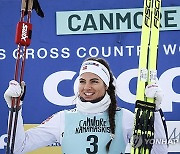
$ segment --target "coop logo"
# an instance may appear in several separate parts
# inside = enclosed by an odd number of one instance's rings
[[[7,144],[6,141],[7,143],[7,134],[3,134],[5,135],[0,136],[0,149],[5,149],[5,148]]]
[[[26,42],[27,37],[28,39],[27,33],[28,29],[28,25],[27,25],[24,23],[23,22],[22,31],[21,40],[24,40]]]
[[[44,95],[48,101],[54,104],[62,106],[66,106],[74,104],[74,100],[77,95],[78,80],[77,73],[72,71],[60,71],[52,74],[48,76],[44,83],[43,88]],[[180,76],[180,67],[176,67],[170,69],[166,71],[160,76],[159,81],[158,83],[163,90],[164,96],[162,102],[162,107],[164,112],[172,112],[172,102],[180,103],[180,92],[176,90],[172,89],[174,88],[178,89],[178,83],[175,83],[175,78],[179,76]],[[116,92],[118,97],[125,102],[134,104],[135,102],[135,94],[131,93],[129,86],[130,87],[131,87],[130,82],[132,79],[137,78],[138,70],[136,69],[131,69],[123,72],[117,77],[116,82]],[[58,89],[62,88],[60,83],[68,80],[74,83],[75,84],[68,88],[74,90],[74,95],[68,97],[63,95],[59,93]],[[175,86],[177,87],[172,87]]]

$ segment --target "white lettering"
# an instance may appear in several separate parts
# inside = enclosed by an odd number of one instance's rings
[[[164,90],[163,91],[164,95],[161,106],[162,104],[163,111],[172,112],[172,102],[178,102],[176,103],[180,102],[180,92],[178,93],[177,93],[173,90],[173,86],[172,85],[173,81],[175,78],[176,77],[180,76],[180,67],[175,67],[177,68],[172,68],[166,71],[161,75],[159,79],[159,83],[162,89],[166,89]],[[175,85],[178,86],[180,85]]]
[[[130,69],[132,70],[128,70],[122,73],[117,77],[116,84],[116,92],[119,98],[128,103],[130,103],[134,104],[135,102],[135,94],[132,94],[129,88],[130,84],[129,86],[131,80],[134,78],[136,78],[138,73],[138,69]],[[121,87],[123,87],[123,91],[122,89]],[[136,87],[135,88],[136,90]]]
[[[26,58],[28,59],[30,55],[33,60],[35,58],[34,53],[34,49],[30,48],[32,49],[28,48],[26,51]]]
[[[114,48],[114,57],[115,55],[116,57],[118,52],[119,56],[123,56],[123,46],[120,46],[120,50],[116,45]]]
[[[43,59],[47,57],[47,50],[44,48],[40,48],[37,52],[37,56],[41,59]],[[41,56],[41,53],[45,54]]]
[[[86,53],[84,52],[83,53],[81,56],[80,53],[81,49],[82,51],[85,51],[87,50],[83,47],[81,47],[77,49],[77,56],[81,58],[84,58],[86,55]]]
[[[102,47],[102,56],[105,57],[109,57],[111,54],[111,47],[108,47],[107,54],[105,54],[105,47]]]
[[[24,40],[26,42],[27,37],[28,38],[27,34],[28,26],[27,25],[23,23],[22,31],[21,40]]]
[[[127,49],[128,47],[129,55],[130,57],[132,54],[132,48],[134,48],[134,46],[126,46]]]
[[[91,47],[87,48],[83,47],[80,47],[76,49],[76,56],[80,58],[84,58],[88,56],[93,57],[106,57],[104,58],[111,57],[119,57],[126,56],[130,57],[135,56],[139,56],[140,50],[140,46],[134,46],[128,45],[130,46],[112,46],[104,47],[106,46],[96,47]],[[44,48],[40,48],[36,50],[32,48],[28,48],[26,51],[26,58],[29,59],[29,58],[34,59],[41,58],[39,59],[44,59],[49,57],[53,59],[55,59],[59,58],[59,56],[65,59],[66,57],[66,59],[70,57],[70,49],[65,47],[61,49],[56,48],[52,48],[48,50],[49,49]],[[168,45],[168,47],[164,46],[165,51],[166,49],[166,54],[170,54],[175,55],[175,52],[178,51],[178,48],[176,44],[174,46],[172,45]],[[1,59],[5,58],[5,50],[0,49],[0,59]],[[13,56],[16,60],[17,56],[17,53],[18,49],[15,49],[13,52]],[[22,56],[23,49],[21,50],[20,51],[20,59]]]
[[[18,49],[15,49],[13,52],[13,56],[16,60],[18,56]],[[20,50],[20,54],[22,53],[22,50]],[[20,55],[20,56],[21,59],[22,55]]]
[[[29,58],[33,59],[37,58],[44,59],[48,57],[48,56],[53,59],[55,59],[59,57],[58,48],[51,48],[49,52],[47,49],[43,48],[39,48],[36,53],[35,49],[31,48],[27,48],[29,49],[26,49],[26,59],[30,59]],[[62,48],[61,53],[62,53],[61,56],[63,58],[69,58],[70,56],[70,52],[69,54],[70,49],[68,48]],[[15,49],[13,52],[13,56],[16,60],[17,59],[18,53],[18,49]],[[25,51],[20,50],[20,58],[22,57],[22,53]],[[0,55],[1,57],[1,53]]]
[[[173,140],[170,139],[168,142],[168,144],[173,144]]]
[[[99,51],[97,47],[91,47],[89,50],[89,55],[92,57],[97,57],[99,55]],[[95,54],[92,54],[93,51],[95,51]]]
[[[141,55],[140,54],[140,52],[141,46],[137,46],[137,56]]]
[[[0,60],[2,60],[6,58],[5,52],[7,52],[3,49],[0,49]]]
[[[7,139],[7,134],[5,134],[1,136],[0,139],[0,149],[4,149],[7,144],[5,141],[6,137]]]
[[[50,51],[51,55],[49,56],[54,59],[57,58],[58,58],[59,54],[58,53],[58,49],[56,48],[51,48]]]
[[[47,100],[54,104],[59,105],[63,105],[65,106],[72,105],[73,99],[74,101],[75,96],[66,97],[61,95],[58,91],[58,87],[59,83],[63,81],[64,80],[72,80],[72,79],[76,73],[77,72],[67,71],[59,71],[61,72],[56,72],[50,75],[45,81],[43,87],[43,91],[45,96]]]
[[[177,44],[174,44],[172,48],[172,45],[170,44],[166,47],[165,43],[163,46],[166,56],[167,55],[171,53],[173,56],[175,53]]]
[[[154,144],[167,144],[167,141],[164,139],[154,139]]]
[[[64,48],[63,47],[61,56],[64,58],[69,58],[70,56],[69,50],[70,52],[69,48]]]

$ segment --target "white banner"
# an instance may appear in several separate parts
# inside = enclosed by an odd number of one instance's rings
[[[74,11],[68,11],[56,12],[56,35],[81,34],[105,33],[133,32],[136,32],[141,31],[142,21],[142,8],[132,8],[128,9],[124,9],[102,10],[96,10]],[[161,30],[180,30],[180,22],[179,18],[180,14],[180,7],[162,7],[161,16]]]

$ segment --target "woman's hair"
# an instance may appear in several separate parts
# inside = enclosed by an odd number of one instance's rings
[[[110,79],[109,86],[107,90],[108,95],[109,94],[111,101],[110,105],[108,109],[108,114],[109,118],[110,128],[111,134],[115,134],[115,116],[117,104],[115,93],[115,86],[113,84],[113,79],[114,81],[113,74],[110,69],[109,65],[104,59],[100,58],[89,57],[91,58],[87,58],[85,61],[91,60],[96,61],[100,63],[105,66],[108,70],[110,75]],[[110,145],[112,141],[112,136],[110,140],[107,144],[106,146],[106,150],[108,153]]]

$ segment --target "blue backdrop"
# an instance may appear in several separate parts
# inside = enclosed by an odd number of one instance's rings
[[[141,35],[139,26],[134,27],[136,21],[139,25],[141,14],[137,17],[133,14],[133,10],[142,12],[143,0],[134,1],[132,0],[97,0],[99,1],[86,0],[46,1],[40,0],[41,6],[45,14],[45,18],[41,19],[33,10],[31,23],[33,24],[32,38],[32,42],[28,49],[26,62],[24,79],[27,86],[27,90],[23,107],[24,124],[37,124],[41,122],[52,114],[60,110],[71,108],[74,106],[68,102],[73,99],[76,90],[74,83],[78,75],[80,65],[84,59],[90,56],[98,56],[107,59],[118,82],[121,87],[121,92],[118,96],[119,105],[134,111],[134,106],[136,89],[137,71],[138,66],[140,39]],[[170,152],[180,152],[180,122],[180,115],[179,111],[180,105],[180,46],[179,41],[180,31],[180,23],[179,19],[180,13],[180,0],[174,0],[168,1],[164,0],[162,4],[164,11],[162,14],[162,30],[160,34],[158,64],[158,71],[159,83],[164,91],[165,95],[162,105],[166,119],[169,125],[169,135],[179,140],[175,145],[171,145]],[[4,92],[8,86],[9,81],[13,78],[14,74],[16,50],[17,46],[14,42],[16,25],[20,17],[20,0],[0,0],[0,78],[0,109],[1,113],[0,120],[0,153],[4,153],[6,138],[8,111],[7,106],[3,97]],[[99,29],[99,19],[95,17],[94,20],[99,30],[92,29],[92,18],[89,20],[83,18],[83,15],[90,14],[93,9],[95,12],[100,9],[104,14],[104,10],[112,11],[114,16],[119,10],[124,18],[127,13],[131,17],[125,21],[121,20],[122,30],[124,25],[124,32],[114,26],[114,31],[107,31],[107,25],[104,25],[104,31]],[[85,20],[88,21],[87,33],[82,34],[79,30],[79,34],[57,34],[57,28],[63,29],[62,25],[69,26],[64,23],[67,18],[57,20],[57,12],[63,13],[78,14],[76,11],[85,11],[80,14],[82,28],[85,24]],[[80,20],[74,17],[71,21],[74,28],[80,25]],[[110,15],[106,13],[106,18]],[[126,25],[132,25],[129,27]]]

